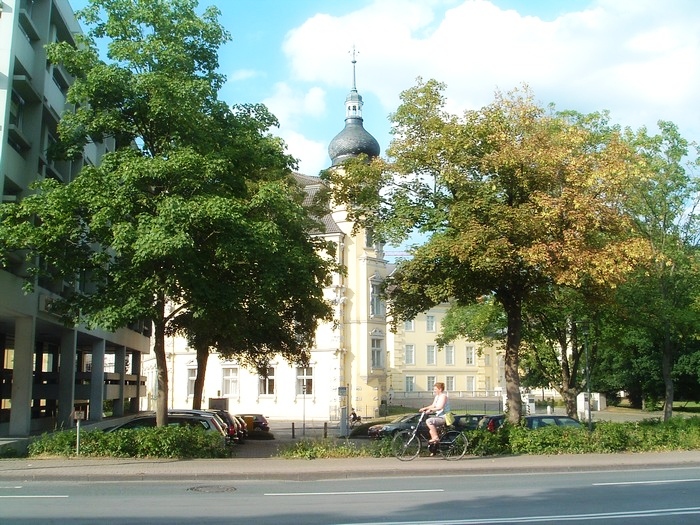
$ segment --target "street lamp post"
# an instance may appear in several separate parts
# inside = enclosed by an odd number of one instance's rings
[[[302,384],[303,403],[302,404],[302,434],[305,438],[306,434],[305,410],[306,398],[306,385],[305,380]]]

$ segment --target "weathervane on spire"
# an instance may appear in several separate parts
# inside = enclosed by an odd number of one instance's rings
[[[352,56],[352,60],[351,62],[353,66],[353,70],[352,89],[354,91],[356,91],[356,64],[357,60],[356,59],[356,55],[360,53],[359,52],[358,50],[357,52],[354,44],[350,52]]]

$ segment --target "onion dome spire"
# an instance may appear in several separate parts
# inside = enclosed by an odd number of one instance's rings
[[[353,46],[352,55],[352,87],[345,101],[345,128],[333,138],[329,145],[328,151],[333,166],[341,165],[345,160],[365,154],[370,158],[380,156],[380,147],[376,139],[364,129],[363,124],[362,111],[363,101],[356,88],[356,52]]]

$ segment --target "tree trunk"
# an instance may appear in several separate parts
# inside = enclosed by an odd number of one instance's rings
[[[193,409],[201,409],[201,408],[206,370],[209,354],[209,349],[208,345],[202,345],[200,344],[195,346],[197,363],[197,373],[194,385]]]
[[[669,330],[667,329],[664,336],[664,345],[662,357],[662,375],[665,388],[664,411],[664,421],[668,421],[673,416],[674,387],[672,377],[673,355],[673,347],[670,336]]]
[[[522,305],[520,299],[509,296],[500,298],[507,315],[508,323],[504,363],[505,371],[506,388],[508,407],[508,420],[514,424],[518,424],[522,411],[522,400],[520,391],[519,368],[519,350],[522,334]]]
[[[164,300],[160,300],[156,305],[156,309],[158,318],[153,321],[154,329],[154,354],[156,359],[157,369],[157,392],[156,415],[156,426],[167,426],[168,402],[168,381],[167,360],[165,352],[165,304]]]

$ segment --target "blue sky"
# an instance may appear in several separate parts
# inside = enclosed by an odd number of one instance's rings
[[[659,119],[674,121],[687,139],[700,140],[700,1],[688,0],[200,0],[200,6],[217,5],[222,12],[221,21],[234,38],[220,52],[221,71],[229,78],[220,96],[229,103],[262,102],[280,119],[281,127],[274,132],[284,138],[291,154],[300,159],[300,171],[313,176],[329,165],[327,144],[344,127],[344,101],[352,83],[351,48],[357,48],[357,87],[364,100],[364,125],[385,150],[391,140],[388,115],[398,107],[400,92],[414,85],[416,77],[433,78],[447,84],[448,109],[459,112],[489,104],[496,90],[507,91],[527,82],[540,103],[586,112],[608,109],[615,123],[636,128],[645,125],[653,131]],[[70,0],[74,9],[85,5],[86,0]]]

